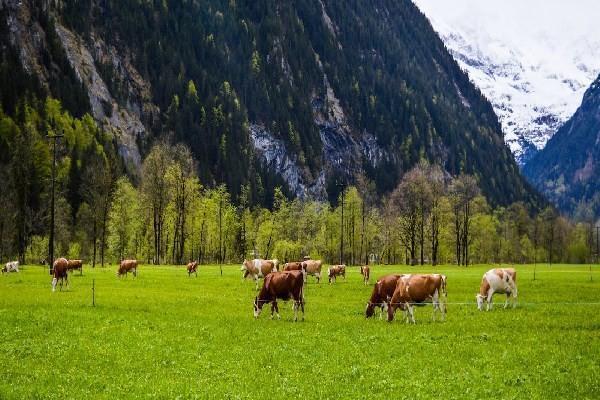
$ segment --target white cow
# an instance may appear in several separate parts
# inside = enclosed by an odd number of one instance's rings
[[[241,267],[242,275],[242,279],[250,277],[255,281],[256,286],[256,290],[258,290],[258,280],[266,276],[270,273],[276,270],[276,263],[272,260],[255,259],[253,260],[244,260],[244,261]]]
[[[17,261],[13,261],[6,263],[5,266],[4,266],[1,271],[2,273],[19,272],[19,262]]]
[[[480,285],[480,291],[476,296],[478,309],[483,311],[483,306],[487,301],[487,311],[491,310],[493,307],[492,298],[495,293],[506,294],[506,300],[504,308],[507,308],[511,294],[514,300],[513,303],[513,309],[516,305],[518,292],[517,290],[516,277],[516,271],[512,268],[498,268],[496,269],[491,269],[484,274]]]

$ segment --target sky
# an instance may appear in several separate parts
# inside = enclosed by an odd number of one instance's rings
[[[600,0],[431,0],[413,0],[416,5],[431,19],[436,30],[440,24],[464,31],[474,31],[480,33],[478,40],[483,41],[501,37],[507,45],[513,46],[527,56],[534,58],[538,62],[560,62],[559,57],[572,54],[571,50],[581,51],[581,39],[587,37],[589,44],[600,44]],[[597,49],[589,49],[593,53],[598,53]]]

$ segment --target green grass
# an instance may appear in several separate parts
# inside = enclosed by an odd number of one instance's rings
[[[346,398],[398,399],[403,398],[540,398],[599,399],[600,391],[600,270],[595,272],[591,283],[588,267],[560,265],[537,267],[537,280],[533,280],[533,267],[517,266],[520,307],[503,311],[500,294],[495,298],[497,307],[491,312],[477,312],[474,301],[481,277],[488,266],[423,268],[403,267],[373,267],[372,278],[394,271],[419,271],[442,272],[448,275],[448,314],[446,322],[431,322],[431,306],[416,309],[417,325],[365,319],[363,312],[372,287],[363,286],[357,268],[350,268],[346,282],[340,279],[336,285],[315,284],[311,276],[306,291],[306,321],[292,323],[291,303],[280,305],[282,320],[269,320],[268,307],[257,321],[252,317],[253,282],[240,280],[239,266],[224,266],[222,278],[217,267],[200,266],[198,278],[189,278],[183,268],[142,266],[138,278],[116,279],[115,268],[84,269],[83,277],[73,275],[69,291],[51,293],[49,273],[40,267],[24,267],[21,273],[0,276],[0,399],[61,398],[231,398],[235,399]],[[96,308],[91,305],[92,278],[96,285]]]

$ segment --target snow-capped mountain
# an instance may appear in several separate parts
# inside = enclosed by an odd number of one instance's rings
[[[501,121],[506,141],[519,164],[523,165],[531,156],[544,147],[550,138],[576,111],[586,90],[600,72],[600,3],[596,0],[579,0],[575,2],[565,2],[561,0],[512,0],[492,1],[470,0],[412,0],[430,20],[433,26],[457,61],[492,104]]]

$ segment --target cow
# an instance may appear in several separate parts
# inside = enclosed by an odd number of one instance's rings
[[[272,259],[267,261],[271,261],[274,265],[274,267],[276,271],[280,271],[280,264],[278,259]]]
[[[322,260],[313,260],[309,259],[302,262],[301,264],[305,274],[305,284],[307,281],[307,275],[311,275],[315,276],[318,284],[321,278]]]
[[[79,270],[81,275],[83,274],[83,270],[82,265],[83,267],[83,261],[81,260],[68,260],[68,270],[72,272],[76,270]]]
[[[345,281],[345,276],[346,266],[344,265],[333,265],[335,266],[330,266],[328,269],[328,281],[331,285],[332,279],[335,283],[336,282],[337,276],[343,276]]]
[[[400,308],[407,312],[406,317],[407,322],[410,320],[413,324],[415,323],[414,312],[414,305],[420,306],[431,301],[433,305],[433,320],[435,321],[436,312],[440,311],[442,322],[445,318],[446,311],[445,298],[447,297],[446,286],[446,276],[439,274],[413,274],[403,276],[398,280],[392,297],[388,306],[388,322],[393,321],[396,309]]]
[[[118,278],[124,275],[127,277],[128,273],[132,272],[134,277],[137,277],[138,260],[127,259],[121,261],[118,270],[116,274]]]
[[[275,271],[275,264],[270,260],[257,259],[251,260],[247,260],[245,259],[241,267],[242,275],[242,280],[250,276],[254,279],[257,291],[259,289],[258,280],[265,277],[272,272]]]
[[[360,268],[360,272],[363,277],[363,281],[365,285],[368,285],[368,283],[370,276],[370,267],[368,266],[361,266]]]
[[[198,261],[190,261],[187,265],[188,278],[189,277],[190,277],[193,272],[197,278],[197,273]]]
[[[301,271],[303,270],[302,266],[302,262],[288,262],[283,265],[283,270],[286,271]]]
[[[517,290],[516,277],[517,279],[516,271],[512,268],[499,268],[495,269],[491,269],[484,274],[480,286],[480,290],[476,297],[478,310],[483,310],[483,306],[487,301],[487,311],[491,310],[493,307],[492,298],[495,293],[506,294],[505,309],[508,307],[510,297],[513,296],[513,309],[516,305],[518,292]]]
[[[387,310],[388,303],[392,297],[399,279],[405,275],[399,274],[390,274],[379,278],[374,286],[371,296],[366,308],[365,314],[366,318],[373,317],[376,307],[380,307],[382,312],[381,317]]]
[[[18,261],[10,261],[12,262],[7,262],[1,271],[3,275],[5,273],[15,272],[19,272],[19,265],[20,265]]]
[[[60,291],[62,291],[64,280],[69,288],[68,273],[68,263],[67,259],[63,258],[59,258],[53,262],[53,267],[52,292],[54,292],[57,283],[60,278]]]
[[[269,274],[265,277],[263,285],[258,295],[254,301],[254,317],[258,319],[263,307],[267,303],[271,303],[271,319],[276,312],[278,320],[280,317],[277,303],[277,299],[281,299],[285,301],[292,299],[294,303],[293,305],[294,315],[294,321],[298,320],[298,309],[302,309],[302,320],[304,320],[304,276],[302,271],[284,271],[280,272],[274,272]]]

